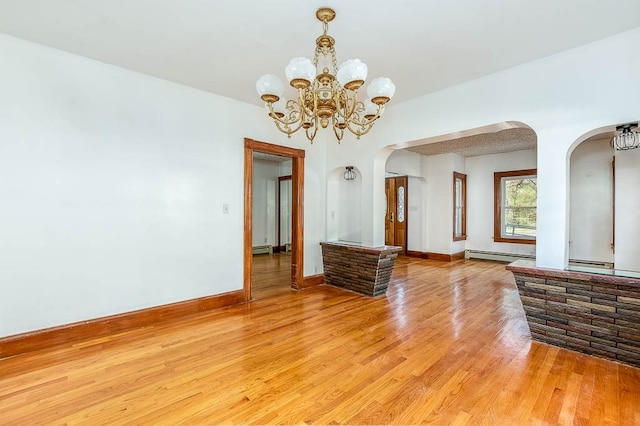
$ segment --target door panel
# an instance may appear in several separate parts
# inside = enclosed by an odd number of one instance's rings
[[[401,254],[406,254],[407,228],[407,205],[408,195],[407,186],[408,178],[405,176],[385,179],[385,191],[387,202],[387,210],[385,218],[385,244],[389,245],[402,246]]]
[[[386,200],[387,208],[385,218],[385,245],[393,245],[395,231],[394,225],[395,209],[396,202],[395,199],[395,182],[394,178],[386,178],[385,181],[385,188]]]

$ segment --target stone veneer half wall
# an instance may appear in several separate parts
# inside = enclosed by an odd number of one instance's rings
[[[513,273],[532,336],[534,340],[640,367],[640,279],[609,275],[537,268],[532,261],[519,260],[506,267]]]
[[[340,287],[370,296],[377,296],[385,293],[390,280],[395,260],[402,248],[397,246],[365,247],[357,245],[329,242],[321,242],[325,283],[331,285]]]

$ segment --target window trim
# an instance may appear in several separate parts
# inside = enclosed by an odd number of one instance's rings
[[[466,224],[467,202],[466,198],[467,194],[466,181],[468,175],[460,173],[453,171],[453,222],[452,237],[453,241],[462,241],[467,239]],[[458,179],[462,181],[461,190],[462,194],[461,219],[461,234],[456,236],[456,212],[457,208],[456,202],[457,198],[456,183]]]
[[[506,177],[530,176],[535,175],[537,180],[537,169],[526,169],[522,170],[508,171],[494,173],[494,242],[498,242],[536,245],[536,238],[509,238],[503,237],[501,232],[502,228],[502,179]]]

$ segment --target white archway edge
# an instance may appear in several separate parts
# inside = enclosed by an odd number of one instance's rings
[[[615,198],[606,200],[615,203],[613,210],[615,228],[612,233],[615,237],[615,250],[611,253],[615,270],[640,271],[639,250],[637,242],[640,238],[640,226],[637,221],[635,213],[629,214],[629,212],[636,212],[640,206],[640,200],[637,189],[636,184],[640,178],[640,150],[613,151],[608,145],[605,149],[609,152],[608,160],[615,156]],[[598,135],[611,135],[615,130],[616,126],[625,123],[615,123],[610,125],[597,128],[583,134],[571,145],[567,153],[567,163],[570,170],[572,155],[578,146],[587,140]],[[611,173],[610,165],[605,172]],[[597,197],[594,193],[590,191],[590,196]],[[639,122],[637,118],[628,122]],[[613,241],[604,241],[605,245]],[[612,216],[607,219],[612,220]],[[613,182],[609,181],[609,185]]]

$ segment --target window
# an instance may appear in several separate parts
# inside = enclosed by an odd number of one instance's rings
[[[532,169],[524,170],[501,172],[494,173],[494,241],[499,242],[530,244],[535,244],[537,221],[537,169]]]
[[[453,172],[453,220],[453,241],[457,241],[466,240],[466,175],[461,173]]]

